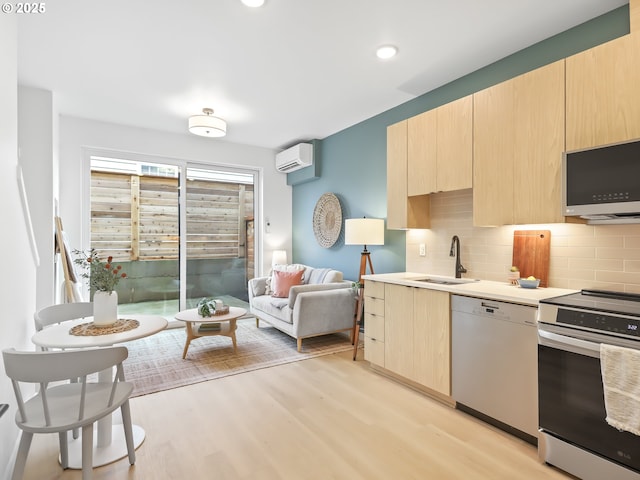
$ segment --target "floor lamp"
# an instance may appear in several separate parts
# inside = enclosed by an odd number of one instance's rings
[[[345,245],[365,245],[361,254],[360,270],[358,280],[359,292],[354,319],[354,323],[352,333],[352,342],[354,346],[353,355],[353,360],[356,360],[357,353],[359,332],[363,313],[363,303],[362,276],[366,274],[367,263],[371,274],[375,274],[371,260],[370,253],[367,249],[367,245],[384,245],[384,219],[355,218],[345,220]]]
[[[370,253],[367,249],[367,245],[384,245],[384,220],[371,218],[356,218],[345,220],[345,245],[364,245],[364,249],[361,253],[361,258],[358,282],[362,284],[362,277],[366,272],[366,267],[368,264],[371,275],[375,272],[371,261]]]

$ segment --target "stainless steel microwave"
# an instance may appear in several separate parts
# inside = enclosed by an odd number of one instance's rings
[[[569,152],[564,152],[562,166],[562,186],[563,216],[577,216],[587,219],[589,223],[640,223],[640,140]]]

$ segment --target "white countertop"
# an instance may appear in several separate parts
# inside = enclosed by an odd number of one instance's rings
[[[512,285],[506,282],[499,282],[483,280],[471,283],[448,285],[421,282],[417,280],[428,276],[441,277],[440,275],[433,275],[426,273],[404,272],[395,273],[363,275],[363,279],[395,284],[451,292],[449,293],[479,298],[484,298],[528,305],[537,306],[541,299],[573,293],[577,290],[554,288],[544,288],[528,289]]]

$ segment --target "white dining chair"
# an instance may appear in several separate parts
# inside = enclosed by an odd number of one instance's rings
[[[11,379],[18,406],[15,420],[22,433],[11,480],[22,480],[33,433],[59,433],[60,461],[63,470],[68,467],[67,431],[82,428],[82,480],[91,480],[93,453],[93,424],[120,407],[122,416],[129,461],[132,466],[135,462],[135,452],[130,414],[129,399],[133,389],[133,384],[125,381],[122,363],[128,356],[127,347],[115,347],[75,350],[36,352],[23,352],[12,349],[2,350],[6,375]],[[88,381],[86,376],[111,368],[117,366],[115,376],[109,381]],[[21,387],[23,383],[39,384],[39,392],[25,402]],[[79,377],[78,383],[48,384],[65,380],[71,377]]]
[[[34,322],[36,331],[40,331],[48,326],[66,321],[90,317],[93,315],[93,302],[77,302],[75,303],[70,303],[56,304],[42,308],[34,313]],[[79,438],[79,429],[74,429],[72,434],[74,439]],[[71,377],[70,382],[75,382],[78,380]],[[48,350],[44,347],[38,347],[43,351]]]
[[[93,302],[77,302],[75,303],[67,303],[52,305],[41,309],[34,314],[34,320],[36,331],[39,331],[48,326],[70,320],[85,318],[93,315]]]

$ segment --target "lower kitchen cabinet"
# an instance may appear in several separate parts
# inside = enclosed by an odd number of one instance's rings
[[[450,309],[450,293],[425,289],[414,289],[414,380],[444,395],[450,395],[451,391],[451,332]]]
[[[365,283],[364,296],[365,318],[364,358],[373,364],[381,367],[385,367],[385,352],[384,347],[385,337],[384,298],[385,290],[384,283],[367,280]]]
[[[411,381],[447,396],[451,395],[451,347],[450,296],[448,292],[389,284],[385,284],[384,297],[384,368]]]
[[[385,368],[395,373],[412,380],[414,376],[413,321],[413,294],[414,288],[389,284],[385,284]]]

